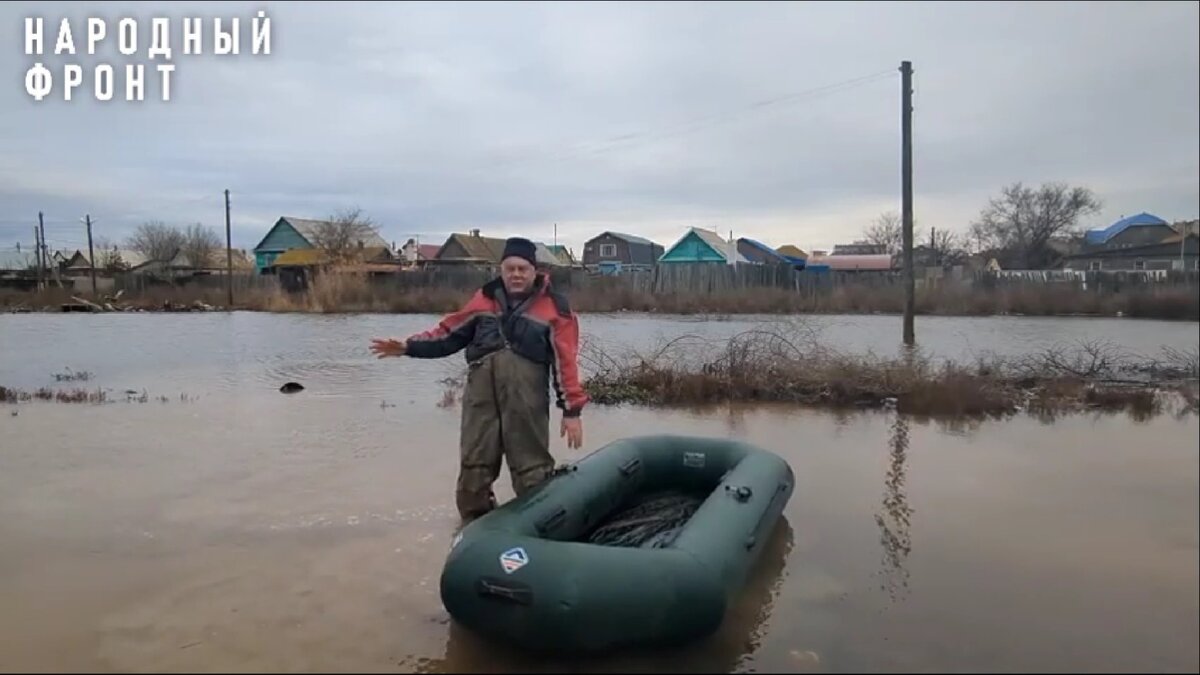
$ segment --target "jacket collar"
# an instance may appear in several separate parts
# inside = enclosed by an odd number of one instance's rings
[[[486,283],[482,288],[484,295],[494,300],[503,300],[506,296],[504,285],[501,277],[498,277]],[[543,273],[537,273],[530,294],[530,299],[542,295],[548,292],[550,285],[550,281],[547,275]]]

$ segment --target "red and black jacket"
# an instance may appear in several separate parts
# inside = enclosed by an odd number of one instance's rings
[[[465,349],[468,362],[476,361],[484,356],[507,346],[519,355],[551,368],[558,406],[566,417],[578,416],[589,399],[581,386],[578,370],[579,323],[564,296],[551,290],[548,277],[538,274],[529,297],[511,310],[501,279],[493,280],[478,290],[463,308],[444,317],[434,329],[407,338],[406,355],[416,358],[443,358]]]

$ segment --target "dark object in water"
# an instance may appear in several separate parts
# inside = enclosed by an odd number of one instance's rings
[[[453,544],[439,580],[442,603],[456,622],[485,636],[532,650],[572,653],[602,652],[621,647],[678,645],[710,635],[718,629],[777,524],[794,489],[791,466],[775,454],[736,440],[663,435],[625,439],[613,443],[562,469],[542,485],[465,526]]]
[[[296,382],[288,382],[283,385],[279,390],[283,393],[293,393],[301,391],[305,388],[302,385]]]

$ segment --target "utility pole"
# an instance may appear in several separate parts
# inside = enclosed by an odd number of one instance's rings
[[[45,271],[44,278],[45,283],[48,288],[49,282],[49,266],[50,260],[47,249],[44,228],[44,223],[43,212],[39,211],[39,238],[41,245],[41,251],[39,255],[39,260],[42,261],[42,269]]]
[[[225,217],[227,248],[227,281],[228,303],[229,312],[233,310],[233,288],[231,244],[230,208],[229,191],[227,188],[224,192],[225,200]]]
[[[1183,282],[1185,287],[1189,284],[1188,271],[1186,267],[1185,247],[1189,234],[1189,229],[1186,223],[1180,226],[1181,237],[1180,248],[1180,269]]]
[[[38,227],[35,226],[34,230],[35,238],[35,252],[37,257],[36,261],[37,283],[38,290],[43,290],[43,284],[42,262],[41,249],[41,240]]]
[[[89,254],[89,265],[91,273],[92,292],[95,297],[97,294],[97,290],[96,273],[91,224],[90,214],[86,214],[85,219],[87,231]]]
[[[914,324],[915,302],[915,281],[913,251],[913,199],[912,176],[912,67],[911,61],[903,61],[900,68],[902,75],[902,207],[903,253],[905,281],[905,306],[903,330],[904,345],[911,347],[915,343]]]

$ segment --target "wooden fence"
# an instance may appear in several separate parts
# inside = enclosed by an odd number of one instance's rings
[[[825,272],[820,273],[799,271],[787,266],[696,264],[658,265],[650,270],[629,271],[612,276],[581,269],[553,269],[550,274],[552,286],[566,290],[577,290],[597,287],[655,294],[719,293],[747,289],[773,288],[804,292],[825,291],[840,285],[854,285],[874,287],[889,287],[901,284],[903,280],[901,273]],[[448,288],[458,290],[476,288],[499,275],[495,268],[459,267],[439,267],[374,277],[374,281],[399,291],[418,288]]]
[[[677,294],[716,294],[749,289],[782,289],[806,295],[821,295],[839,288],[882,290],[903,289],[904,277],[902,271],[799,271],[787,266],[700,264],[662,264],[648,270],[628,271],[612,276],[577,268],[551,270],[552,285],[565,291],[595,289],[660,295]],[[1047,270],[987,272],[944,272],[940,270],[918,270],[916,287],[945,286],[991,291],[1037,286],[1050,286],[1106,293],[1148,288],[1162,289],[1200,286],[1200,275],[1195,272],[1163,271],[1135,272]],[[371,275],[372,285],[399,293],[419,289],[439,288],[465,291],[479,287],[498,276],[498,268],[466,266],[442,266],[424,269]],[[114,276],[105,286],[133,293],[167,285],[223,289],[226,283],[224,275],[198,276],[167,281],[133,273]],[[250,274],[234,274],[234,293],[279,288],[279,277]],[[90,288],[87,278],[75,280],[77,288]]]
[[[1136,271],[1084,271],[1062,270],[1015,270],[995,272],[979,272],[974,275],[973,283],[976,288],[986,290],[996,290],[1042,286],[1072,287],[1081,290],[1102,293],[1118,293],[1123,291],[1149,289],[1196,288],[1200,281],[1200,273],[1190,271],[1166,270]]]
[[[719,293],[747,289],[776,288],[809,294],[827,292],[839,287],[878,289],[902,288],[905,278],[901,271],[799,271],[787,266],[699,264],[674,263],[660,265],[648,270],[633,271],[611,276],[580,269],[555,269],[550,274],[554,287],[573,290],[597,287],[655,294]],[[954,285],[989,290],[1035,285],[1073,286],[1079,289],[1101,292],[1119,292],[1124,289],[1148,287],[1164,288],[1200,285],[1200,275],[1194,272],[1164,271],[1141,272],[1069,271],[1060,270],[949,272],[938,270],[917,270],[917,287],[928,285]],[[462,290],[478,287],[497,276],[497,268],[439,267],[376,277],[377,282],[399,290],[414,288],[447,288]]]
[[[111,276],[110,287],[112,292],[123,290],[128,294],[134,294],[157,288],[196,288],[208,290],[222,290],[227,288],[227,277],[223,274],[184,276],[162,278],[151,275],[135,273],[119,273]],[[280,285],[276,276],[267,276],[250,273],[236,273],[231,276],[234,293],[258,290],[274,290]],[[75,278],[75,287],[90,289],[90,277]]]

